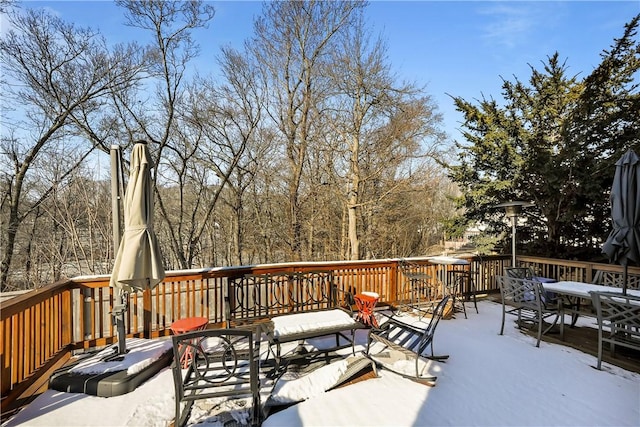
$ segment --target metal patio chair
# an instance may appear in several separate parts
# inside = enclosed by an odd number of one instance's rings
[[[621,293],[607,292],[590,292],[594,306],[596,310],[598,323],[598,352],[597,369],[601,369],[603,350],[603,344],[608,342],[611,355],[615,357],[616,346],[620,346],[640,351],[640,297],[631,295],[622,295]]]
[[[450,355],[434,355],[433,341],[436,328],[443,315],[450,298],[446,295],[436,306],[427,327],[422,327],[418,324],[406,322],[395,315],[390,316],[381,326],[381,327],[370,334],[370,349],[372,343],[376,341],[384,345],[385,349],[374,354],[370,352],[368,356],[382,367],[410,379],[431,384],[435,383],[437,377],[421,375],[419,367],[420,358],[424,358],[437,361],[445,361]],[[407,375],[406,373],[394,370],[393,365],[398,360],[415,360],[415,375]],[[430,355],[423,354],[430,346]]]
[[[174,356],[172,367],[175,390],[175,415],[174,426],[182,427],[188,420],[194,400],[222,397],[233,399],[251,398],[251,425],[260,425],[261,419],[259,364],[260,330],[255,333],[251,330],[231,329],[207,329],[172,336]],[[188,364],[183,366],[180,362],[188,352]]]
[[[409,285],[404,287],[401,293],[401,297],[405,302],[398,307],[403,308],[417,310],[421,316],[432,312],[436,302],[437,294],[437,290],[431,282],[431,276],[425,273],[419,265],[403,259],[398,262],[399,269],[402,275],[406,279],[405,283]]]
[[[542,335],[550,331],[557,323],[563,314],[563,305],[555,303],[549,305],[544,298],[544,289],[541,282],[532,280],[506,276],[496,276],[496,280],[501,292],[502,308],[502,322],[500,332],[502,336],[504,332],[504,326],[506,314],[515,314],[518,318],[518,327],[522,327],[523,323],[529,323],[537,326],[537,340],[536,347],[539,347]],[[560,321],[560,334],[562,339],[564,331],[564,322]],[[545,321],[553,316],[553,320],[548,326],[543,328]]]

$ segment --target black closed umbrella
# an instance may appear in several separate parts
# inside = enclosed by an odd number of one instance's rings
[[[610,198],[611,204],[611,214],[613,229],[602,247],[602,251],[606,254],[611,262],[624,266],[623,275],[623,295],[627,290],[627,272],[629,263],[640,265],[640,193],[640,157],[632,150],[628,150],[617,162]]]

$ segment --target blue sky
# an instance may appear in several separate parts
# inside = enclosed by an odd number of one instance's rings
[[[367,9],[369,25],[374,34],[380,33],[387,42],[390,65],[398,77],[426,87],[426,92],[432,96],[444,118],[443,128],[454,138],[461,138],[458,130],[461,115],[455,111],[450,95],[459,96],[469,101],[485,96],[501,99],[501,75],[504,79],[527,81],[530,75],[529,64],[540,69],[542,61],[557,51],[573,73],[585,77],[599,64],[601,51],[610,47],[614,40],[622,35],[624,25],[640,12],[640,0],[618,1],[371,1]],[[254,17],[260,14],[261,2],[237,1],[212,1],[216,9],[216,15],[209,28],[195,33],[202,47],[202,56],[195,65],[205,73],[211,71],[220,47],[228,44],[240,48],[244,40],[252,35]],[[123,13],[111,1],[25,1],[22,7],[48,7],[64,19],[84,27],[89,26],[100,30],[112,43],[134,39],[144,42],[141,36],[123,25]]]

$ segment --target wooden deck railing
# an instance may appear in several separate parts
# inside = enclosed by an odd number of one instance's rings
[[[517,261],[519,266],[527,266],[532,267],[535,272],[541,276],[553,278],[557,280],[576,281],[581,282],[592,283],[597,271],[610,272],[616,275],[622,275],[622,266],[613,264],[593,263],[579,261],[533,257],[529,256],[518,256]],[[636,267],[629,267],[628,274],[640,274],[640,268]]]
[[[2,392],[2,413],[20,405],[21,399],[27,398],[46,386],[50,373],[63,364],[76,352],[106,346],[117,342],[117,336],[110,312],[114,304],[114,292],[109,286],[109,276],[81,277],[56,283],[2,302],[0,308],[0,380]],[[207,317],[212,324],[223,324],[225,320],[224,299],[228,279],[246,274],[287,273],[324,270],[331,271],[335,282],[339,289],[356,293],[366,290],[379,293],[381,303],[394,304],[406,300],[406,282],[398,267],[399,258],[383,260],[276,264],[168,272],[165,280],[153,289],[130,295],[126,321],[126,336],[152,338],[170,335],[170,324],[177,319],[194,316]],[[520,256],[517,264],[531,266],[542,275],[564,280],[590,281],[596,269],[621,272],[620,266]],[[475,284],[477,294],[496,292],[494,277],[510,265],[510,256],[468,257]],[[420,265],[424,272],[434,278],[441,277],[442,266],[432,264],[425,258],[411,258],[412,262]]]

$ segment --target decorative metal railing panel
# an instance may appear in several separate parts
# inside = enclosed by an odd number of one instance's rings
[[[272,317],[278,314],[314,310],[335,306],[337,301],[336,288],[332,280],[332,273],[328,271],[309,271],[307,272],[250,274],[240,277],[228,279],[228,290],[226,319],[229,324],[243,322]]]

